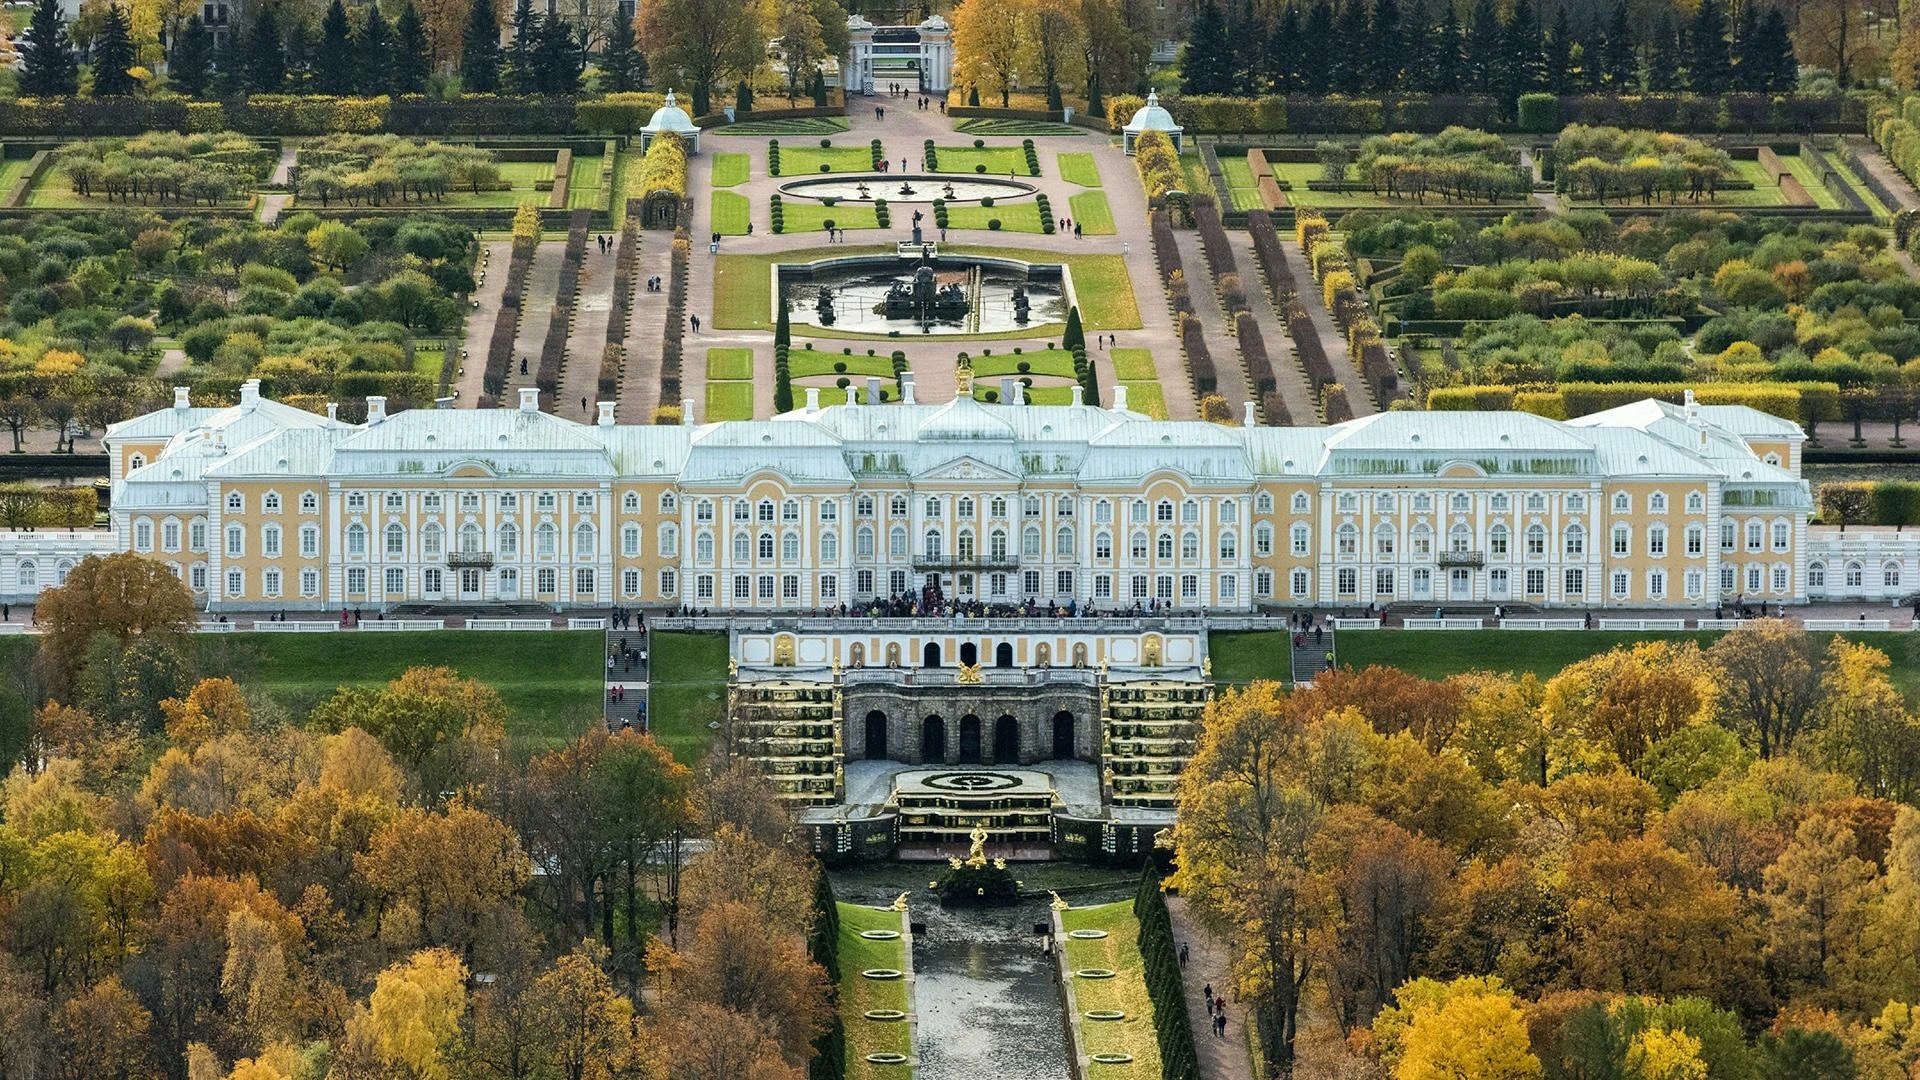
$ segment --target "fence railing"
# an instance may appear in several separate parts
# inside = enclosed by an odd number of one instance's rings
[[[1502,630],[1535,631],[1565,631],[1584,630],[1585,620],[1581,618],[1502,618],[1499,625]]]
[[[1832,631],[1836,632],[1857,631],[1887,631],[1893,629],[1890,619],[1862,619],[1857,620],[1841,619],[1809,619],[1804,621],[1804,628],[1809,631]]]
[[[551,621],[544,619],[523,619],[500,618],[496,619],[469,619],[466,624],[466,629],[476,631],[542,631],[554,629]]]
[[[1597,620],[1599,630],[1651,631],[1680,631],[1686,629],[1686,618],[1654,618],[1650,619],[1602,618]]]
[[[446,629],[446,619],[399,619],[397,620],[378,620],[359,624],[358,629],[368,631],[437,631]]]
[[[1403,628],[1409,630],[1428,630],[1451,631],[1476,630],[1484,629],[1484,621],[1477,617],[1430,617],[1428,618],[1408,618],[1403,621]]]
[[[570,617],[567,621],[567,630],[607,630],[608,619],[604,617],[591,618],[581,617]]]
[[[259,632],[297,633],[313,633],[336,632],[342,628],[338,622],[330,621],[256,621],[252,626],[252,630]],[[221,625],[233,626],[232,622]]]

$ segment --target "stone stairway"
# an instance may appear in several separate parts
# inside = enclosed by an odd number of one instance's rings
[[[1291,647],[1291,665],[1292,681],[1296,687],[1310,685],[1316,676],[1327,669],[1329,657],[1333,655],[1335,631],[1327,627],[1316,642],[1316,634],[1310,631],[1297,633],[1298,644]]]
[[[605,691],[603,695],[603,714],[609,731],[636,729],[644,733],[648,730],[646,702],[649,679],[649,640],[646,630],[637,627],[626,629],[609,629],[606,633],[605,655],[606,661]],[[616,701],[616,688],[624,692],[620,699]]]

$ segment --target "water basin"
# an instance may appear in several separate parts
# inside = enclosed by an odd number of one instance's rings
[[[938,199],[959,203],[975,203],[986,197],[997,201],[1017,199],[1033,195],[1037,190],[1032,184],[1010,179],[979,176],[964,178],[946,175],[911,175],[871,173],[863,175],[802,179],[783,184],[779,190],[783,198],[834,199],[849,202],[869,202],[881,198],[890,203],[930,203]]]

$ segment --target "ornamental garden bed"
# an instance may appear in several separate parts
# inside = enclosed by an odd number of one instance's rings
[[[904,1061],[912,1055],[913,1025],[906,1021],[913,1009],[910,981],[904,978],[880,979],[865,978],[863,970],[903,971],[910,967],[906,939],[899,935],[902,915],[895,911],[837,902],[839,933],[837,946],[838,1002],[845,1039],[845,1077],[849,1080],[886,1080],[907,1075],[903,1064],[872,1061],[868,1055],[897,1055]],[[892,931],[895,937],[877,939],[863,936],[869,931]]]
[[[1076,1029],[1080,1050],[1098,1065],[1097,1077],[1155,1080],[1161,1075],[1161,1060],[1154,1027],[1154,1014],[1144,975],[1145,963],[1138,945],[1139,925],[1129,900],[1095,907],[1073,908],[1060,912],[1061,925],[1067,932],[1064,944],[1064,967],[1073,976],[1072,987],[1077,1014],[1069,1018]],[[1079,934],[1084,931],[1101,931],[1105,936],[1090,937]],[[1097,1020],[1087,1014],[1101,1014]]]

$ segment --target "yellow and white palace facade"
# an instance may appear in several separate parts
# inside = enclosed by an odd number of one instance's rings
[[[210,610],[377,610],[401,604],[691,607],[719,612],[807,611],[915,592],[935,574],[946,596],[983,602],[1237,610],[1405,603],[1668,608],[1808,600],[1810,500],[1798,426],[1744,407],[1642,402],[1565,423],[1521,413],[1389,412],[1327,427],[1282,428],[1155,420],[1125,408],[976,403],[808,406],[769,420],[654,426],[616,424],[611,403],[588,425],[541,412],[529,391],[516,408],[387,412],[376,397],[359,425],[273,403],[249,383],[236,406],[197,407],[181,389],[173,406],[115,425],[105,436],[112,472],[111,532],[98,544],[168,563]],[[0,592],[22,598],[53,582],[21,543],[0,552]]]

